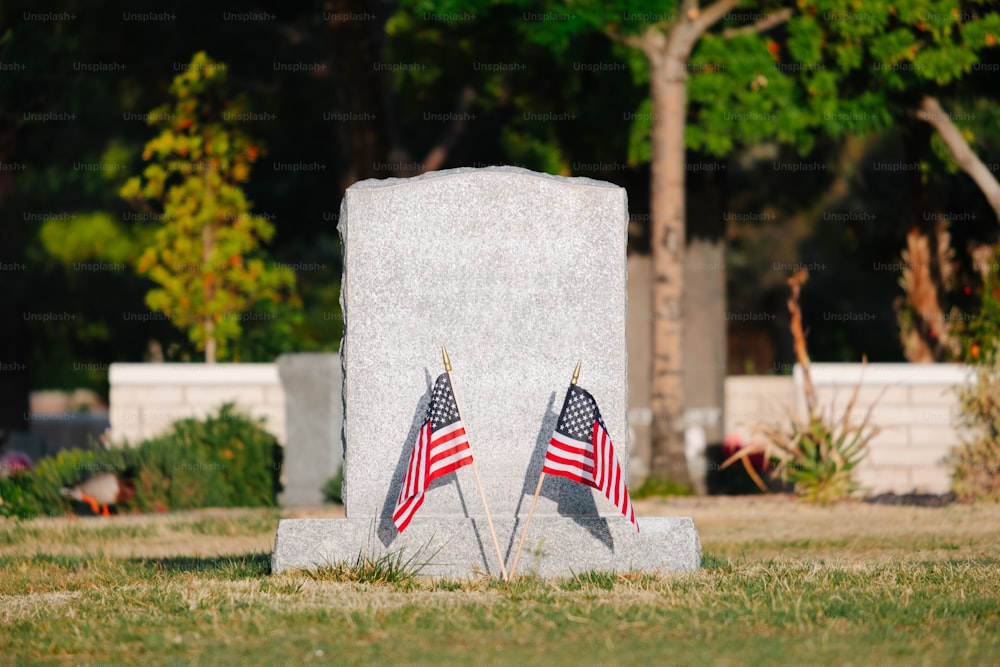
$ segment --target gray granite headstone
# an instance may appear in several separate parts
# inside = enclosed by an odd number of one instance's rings
[[[399,535],[390,519],[411,448],[424,418],[433,380],[443,371],[440,349],[446,345],[453,365],[452,379],[506,562],[510,561],[524,523],[551,434],[576,362],[583,361],[579,384],[595,396],[624,470],[628,469],[627,395],[625,330],[627,201],[623,188],[592,179],[555,177],[512,167],[444,170],[413,178],[363,181],[346,190],[339,226],[345,254],[341,298],[344,314],[343,371],[346,519],[281,521],[272,562],[274,572],[401,550],[428,556],[424,573],[457,576],[479,571],[500,572],[471,467],[435,481],[407,531]],[[550,576],[588,569],[693,570],[700,564],[700,544],[691,519],[642,518],[640,535],[599,492],[551,475],[545,481],[519,568]]]
[[[340,360],[338,354],[322,353],[299,353],[279,356],[277,360],[278,371],[285,394],[286,416],[286,441],[284,455],[284,490],[279,496],[279,503],[284,506],[315,506],[324,503],[323,490],[326,484],[337,472],[343,461],[341,438],[342,406],[341,389],[342,385]]]

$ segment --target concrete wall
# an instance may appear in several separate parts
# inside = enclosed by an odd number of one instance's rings
[[[869,364],[862,373],[862,364],[812,364],[811,373],[820,408],[834,415],[841,415],[850,400],[854,387],[864,379],[852,414],[854,423],[859,423],[875,402],[870,423],[883,429],[869,444],[869,454],[858,470],[858,481],[873,493],[896,492],[945,493],[949,491],[951,473],[945,457],[968,437],[960,421],[959,403],[955,388],[969,382],[969,369],[954,364]],[[726,433],[747,432],[752,422],[786,423],[788,410],[801,417],[806,413],[801,370],[797,365],[793,376],[733,376],[726,379]]]
[[[883,430],[870,444],[870,454],[858,471],[858,480],[873,493],[894,492],[944,493],[950,490],[950,470],[944,459],[966,436],[959,419],[959,405],[954,388],[969,381],[967,368],[948,364],[868,364],[854,414],[855,421],[862,419],[869,406],[882,394],[873,412],[872,422]],[[252,415],[266,417],[265,427],[286,445],[286,417],[285,394],[275,364],[142,364],[111,364],[110,420],[113,440],[136,442],[163,432],[175,420],[214,412],[225,402],[232,401]],[[799,368],[793,376],[730,376],[725,379],[725,433],[741,432],[748,438],[753,422],[787,423],[789,413],[804,415],[805,406]],[[852,389],[861,378],[861,364],[814,364],[811,371],[821,407],[839,414],[850,399]],[[634,404],[629,418],[633,428],[647,426]]]
[[[265,427],[284,445],[286,438],[285,393],[275,364],[200,364],[114,363],[109,368],[110,398],[109,419],[114,443],[124,440],[134,443],[162,433],[176,420],[191,417],[203,417],[218,410],[223,403],[232,402],[250,416],[266,418]]]
[[[652,332],[649,297],[652,281],[652,264],[650,255],[631,254],[627,259],[627,308],[626,331],[628,382],[628,423],[631,447],[627,473],[630,488],[638,488],[648,476],[651,456],[651,435],[652,413],[650,406],[651,378],[651,336]]]

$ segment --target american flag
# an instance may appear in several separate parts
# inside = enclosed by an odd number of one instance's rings
[[[594,398],[586,391],[575,385],[570,385],[552,437],[546,452],[543,473],[565,477],[599,490],[639,529],[621,467],[615,454],[613,445]]]
[[[400,533],[405,530],[416,511],[423,504],[425,491],[434,480],[473,462],[467,435],[461,418],[448,373],[443,373],[436,380],[424,422],[413,448],[407,469],[393,514],[393,519]]]

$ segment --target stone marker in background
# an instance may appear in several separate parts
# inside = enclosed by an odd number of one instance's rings
[[[577,359],[584,363],[579,382],[594,395],[626,470],[628,453],[625,327],[627,202],[623,188],[591,179],[554,177],[513,167],[445,170],[409,179],[368,180],[355,184],[345,194],[339,226],[344,248],[344,276],[341,295],[346,331],[342,347],[345,456],[345,519],[280,521],[272,564],[274,572],[402,551],[430,575],[464,576],[480,570],[500,575],[472,472],[468,466],[433,483],[406,533],[398,534],[390,518],[413,443],[422,423],[433,381],[443,370],[440,348],[446,345],[453,365],[453,383],[505,557],[509,562],[523,526],[553,428]],[[599,492],[562,478],[549,477],[544,485],[518,570],[548,576],[595,569],[695,570],[700,564],[700,542],[690,518],[640,518],[640,535]]]
[[[277,360],[278,371],[285,394],[286,418],[286,440],[284,450],[283,492],[279,496],[279,503],[284,506],[315,506],[324,503],[324,487],[337,472],[343,461],[341,434],[342,407],[341,390],[342,383],[340,359],[336,353],[298,353],[279,356]]]

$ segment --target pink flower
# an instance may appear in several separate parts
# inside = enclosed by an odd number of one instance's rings
[[[9,450],[0,455],[0,478],[7,477],[21,471],[30,471],[32,467],[32,462],[29,456],[23,452],[15,450]]]

